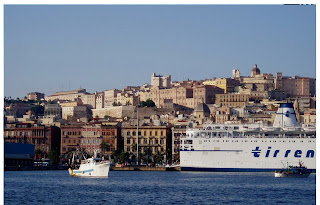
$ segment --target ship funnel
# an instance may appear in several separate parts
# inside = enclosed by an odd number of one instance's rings
[[[296,127],[300,126],[297,120],[295,111],[292,103],[282,103],[284,104],[280,104],[279,108],[276,114],[276,117],[274,122],[273,127]]]

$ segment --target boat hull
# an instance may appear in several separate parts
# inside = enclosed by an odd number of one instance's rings
[[[276,178],[287,177],[301,178],[305,178],[309,177],[310,173],[295,174],[287,173],[277,173],[276,171],[275,176]]]
[[[316,152],[315,139],[300,139],[278,138],[251,138],[239,138],[235,139],[229,138],[213,138],[209,139],[193,138],[193,146],[182,150],[180,150],[180,165],[182,171],[206,171],[229,172],[273,172],[282,169],[287,162],[291,164],[297,164],[300,160],[314,173],[316,169]]]
[[[82,177],[108,177],[109,174],[110,164],[109,162],[102,162],[104,163],[88,164],[81,164],[79,168],[80,169],[73,169],[69,168],[69,173],[71,176]]]

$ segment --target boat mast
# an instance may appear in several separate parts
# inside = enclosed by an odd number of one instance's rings
[[[139,117],[138,113],[139,101],[139,94],[137,91],[136,95],[138,99],[137,110],[137,165],[139,165]]]

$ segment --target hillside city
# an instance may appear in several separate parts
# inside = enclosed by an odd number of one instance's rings
[[[115,163],[128,165],[137,163],[137,151],[139,164],[164,164],[179,161],[180,137],[185,135],[187,129],[201,127],[209,123],[261,123],[265,125],[272,125],[280,102],[293,102],[298,122],[302,124],[316,125],[316,78],[293,76],[283,76],[281,72],[275,74],[263,73],[255,64],[249,76],[241,76],[240,70],[232,70],[232,77],[200,80],[172,81],[170,75],[162,76],[155,73],[151,74],[151,83],[138,86],[128,86],[122,89],[114,89],[91,93],[82,88],[75,90],[56,92],[48,96],[43,93],[32,91],[25,97],[21,99],[4,98],[4,144],[32,144],[32,152],[26,157],[12,157],[16,154],[21,154],[17,149],[15,154],[5,150],[5,166],[19,166],[29,165],[49,159],[51,164],[68,164],[74,150],[80,150],[88,155],[92,155],[95,150],[103,157]]]

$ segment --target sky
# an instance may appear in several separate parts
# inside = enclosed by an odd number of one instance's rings
[[[227,77],[232,77],[232,69],[239,69],[242,76],[248,76],[256,63],[262,73],[273,73],[282,72],[284,76],[293,76],[316,77],[316,5],[310,5],[4,5],[4,97],[21,98],[32,92],[40,92],[50,96],[54,92],[84,88],[90,93],[99,92],[110,89],[121,89],[127,86],[136,86],[151,82],[151,76],[154,72],[163,76],[172,75],[172,81],[180,81],[189,79],[198,80]]]

